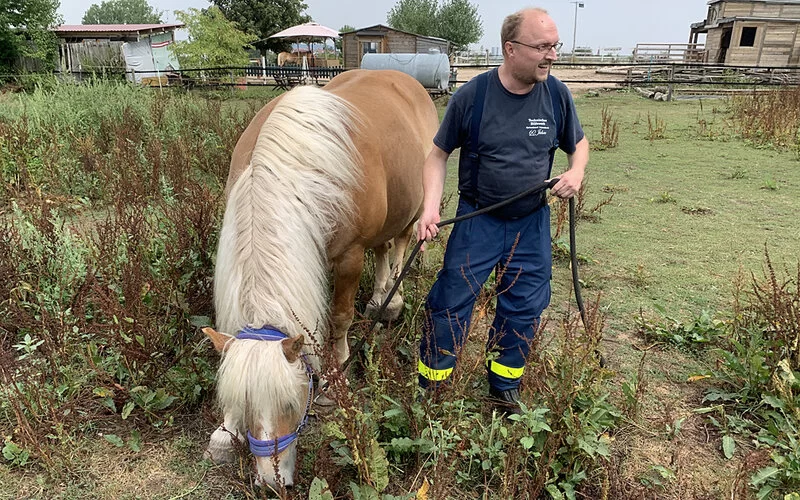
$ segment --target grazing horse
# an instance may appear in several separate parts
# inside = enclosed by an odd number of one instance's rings
[[[254,118],[234,148],[226,189],[227,203],[220,237],[215,274],[215,303],[218,331],[203,329],[223,356],[218,375],[218,401],[224,415],[224,424],[213,433],[205,455],[218,462],[232,459],[232,436],[242,440],[246,434],[256,459],[259,484],[277,485],[276,469],[284,485],[293,485],[297,435],[305,422],[312,397],[312,372],[320,373],[319,350],[332,345],[339,367],[349,355],[347,333],[354,314],[354,302],[367,248],[375,249],[375,284],[369,310],[374,311],[390,289],[402,263],[422,202],[422,166],[438,124],[436,109],[423,87],[411,77],[396,71],[351,70],[338,76],[323,88],[299,86],[268,103]],[[403,310],[403,302],[398,293],[388,309],[395,318]],[[329,273],[332,269],[333,297],[329,297]]]
[[[297,65],[302,60],[302,56],[297,53],[284,52],[280,52],[277,57],[277,65],[282,67],[286,64]]]

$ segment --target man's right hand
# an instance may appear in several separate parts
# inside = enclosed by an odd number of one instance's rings
[[[418,222],[417,231],[417,240],[423,240],[430,241],[438,235],[440,229],[437,225],[441,219],[438,210],[434,211],[423,211],[423,212]]]

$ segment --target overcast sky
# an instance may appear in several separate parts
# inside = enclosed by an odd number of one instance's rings
[[[596,51],[601,48],[620,47],[628,54],[637,43],[664,43],[668,42],[687,43],[691,23],[704,20],[707,12],[707,0],[672,0],[668,2],[652,0],[583,0],[584,7],[577,10],[576,46],[591,47]],[[478,7],[478,11],[483,23],[484,34],[481,40],[474,48],[481,46],[487,49],[500,46],[499,31],[503,18],[508,14],[527,6],[538,6],[547,9],[558,25],[560,36],[567,50],[571,49],[575,16],[575,3],[568,0],[536,0],[532,3],[524,0],[509,0],[502,2],[495,0],[472,0]],[[386,24],[386,15],[398,0],[305,0],[308,6],[307,13],[317,22],[337,30],[345,24],[359,28],[377,24]],[[157,9],[165,12],[166,22],[175,21],[173,11],[191,7],[204,8],[211,4],[206,0],[148,0]],[[102,0],[61,0],[60,10],[67,24],[79,24],[83,15],[90,5]]]

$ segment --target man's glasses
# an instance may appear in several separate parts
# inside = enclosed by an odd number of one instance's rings
[[[541,54],[546,54],[553,50],[558,52],[563,45],[563,42],[560,41],[553,44],[530,45],[519,41],[513,40],[509,42],[525,46],[535,50]]]

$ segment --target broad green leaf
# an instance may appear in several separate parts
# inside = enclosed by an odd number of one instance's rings
[[[123,420],[127,419],[130,414],[134,408],[135,406],[134,402],[133,401],[129,401],[124,405],[121,413],[121,417]]]
[[[131,431],[131,436],[128,441],[128,446],[131,451],[136,452],[141,451],[141,434],[136,430]]]
[[[771,395],[764,395],[762,398],[764,402],[777,409],[784,409],[785,404],[783,400],[775,396]]]
[[[352,482],[350,482],[350,487],[353,494],[354,500],[379,500],[380,496],[378,492],[372,486],[368,485],[363,485],[359,486]]]
[[[208,316],[190,316],[190,324],[196,328],[200,328],[212,325],[210,319]]]
[[[389,484],[389,464],[384,450],[380,446],[376,439],[372,439],[367,454],[366,460],[370,477],[378,493],[382,492]]]
[[[112,434],[106,434],[103,436],[105,440],[114,445],[118,447],[120,447],[124,446],[124,442],[123,441],[119,436]]]
[[[555,484],[547,484],[546,489],[551,496],[554,500],[564,500],[565,497]]]
[[[308,496],[309,500],[333,500],[334,497],[330,491],[328,484],[326,480],[315,477],[310,487]]]
[[[734,454],[736,445],[734,439],[729,435],[725,435],[722,439],[722,444],[723,452],[726,458],[727,459],[731,459]]]
[[[754,486],[759,486],[767,480],[780,472],[778,468],[772,466],[768,466],[760,470],[751,477],[750,483]]]

